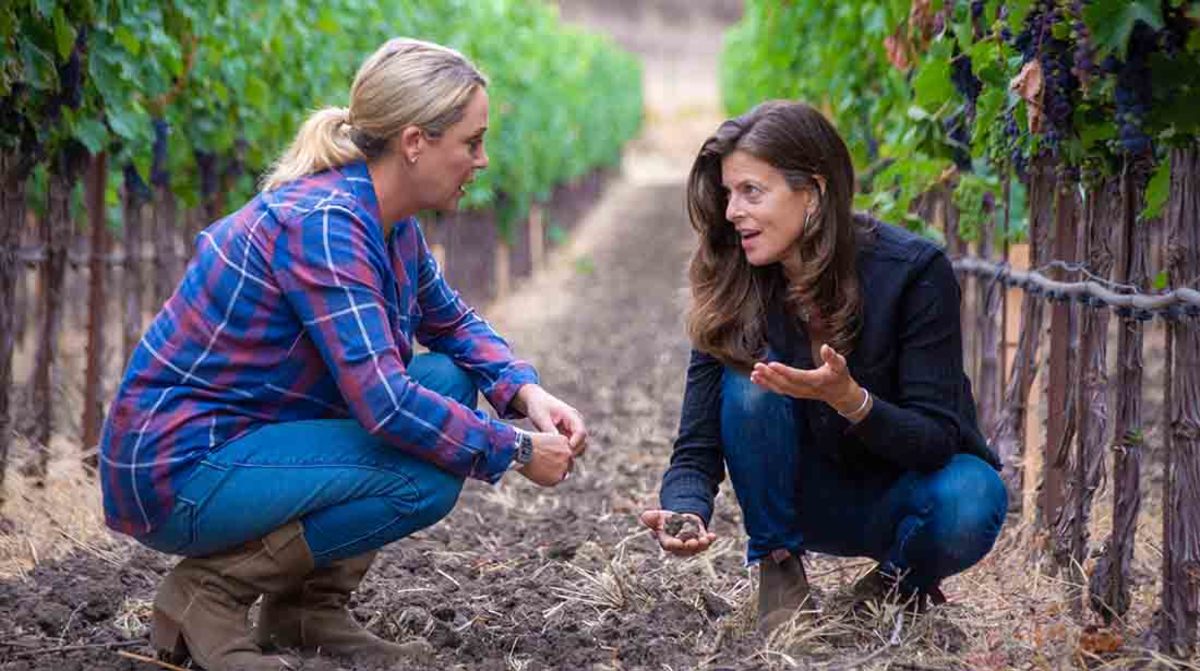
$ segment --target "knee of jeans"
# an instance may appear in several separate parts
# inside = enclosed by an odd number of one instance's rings
[[[790,416],[790,401],[785,397],[766,390],[750,381],[749,376],[736,371],[727,370],[724,374],[722,385],[722,404],[724,414],[734,414],[738,416],[760,418],[768,414],[784,414]]]
[[[943,563],[953,570],[961,570],[977,562],[990,551],[1002,527],[1007,509],[1007,492],[997,472],[979,458],[959,454],[952,463],[952,471],[936,485],[933,491],[933,509],[930,532],[934,534],[937,547]]]
[[[447,355],[434,352],[417,355],[410,365],[410,375],[421,385],[444,396],[451,398],[472,409],[476,409],[478,390],[468,374]]]
[[[463,485],[463,479],[435,467],[415,477],[415,482],[419,496],[414,514],[421,527],[432,525],[449,514],[455,506]]]

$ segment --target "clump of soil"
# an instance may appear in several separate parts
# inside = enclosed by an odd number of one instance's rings
[[[664,525],[664,531],[668,534],[682,541],[693,540],[700,538],[701,530],[698,521],[692,516],[683,514],[673,513],[668,519]]]

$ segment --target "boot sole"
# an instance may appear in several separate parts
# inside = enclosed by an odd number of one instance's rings
[[[153,613],[150,641],[159,661],[164,661],[178,666],[188,661],[191,657],[179,623],[158,608],[154,608]]]

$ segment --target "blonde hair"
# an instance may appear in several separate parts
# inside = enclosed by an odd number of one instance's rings
[[[356,74],[350,93],[349,107],[330,107],[317,110],[304,122],[292,143],[277,161],[263,182],[263,189],[274,189],[291,180],[358,160],[370,160],[384,154],[389,140],[410,124],[435,137],[462,118],[466,105],[477,88],[486,87],[487,80],[472,63],[457,51],[434,43],[406,38],[393,38],[366,59]]]

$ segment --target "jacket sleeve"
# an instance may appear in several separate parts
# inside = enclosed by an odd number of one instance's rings
[[[522,385],[538,383],[538,376],[532,365],[515,357],[508,344],[492,327],[461,299],[460,294],[447,283],[423,236],[419,234],[417,299],[422,315],[415,334],[418,341],[430,349],[450,356],[470,377],[502,418],[519,418],[523,416],[510,407],[512,400]]]
[[[898,392],[892,402],[874,395],[872,409],[865,418],[849,429],[873,452],[905,468],[929,471],[942,467],[959,449],[961,429],[958,411],[963,378],[960,314],[960,290],[950,262],[941,251],[936,251],[908,285],[901,297],[897,384]]]
[[[697,514],[708,526],[713,510],[713,502],[725,472],[720,432],[721,385],[723,365],[716,359],[704,353],[693,351],[690,359],[678,433],[668,468],[663,477],[659,501],[664,509]]]
[[[407,452],[461,476],[497,482],[512,460],[516,435],[513,428],[417,384],[410,377],[395,342],[381,289],[386,275],[386,253],[376,241],[378,237],[360,217],[343,205],[327,204],[284,229],[278,242],[274,272],[286,299],[324,359],[353,415],[370,433]]]

